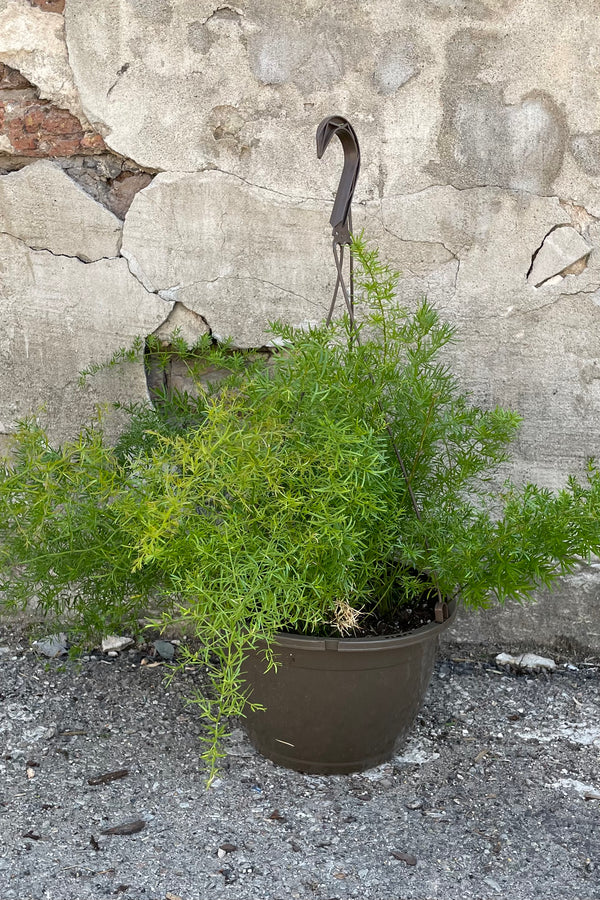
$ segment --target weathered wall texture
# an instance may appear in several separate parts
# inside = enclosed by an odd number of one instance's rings
[[[347,114],[359,133],[364,162],[355,202],[355,227],[366,227],[403,274],[401,291],[409,303],[424,292],[460,325],[463,341],[454,354],[458,373],[479,401],[515,406],[527,419],[516,449],[515,472],[555,487],[600,449],[600,4],[592,0],[343,0],[232,0],[0,0],[0,259],[1,285],[0,432],[9,433],[17,417],[44,403],[55,438],[71,433],[99,399],[146,395],[142,370],[122,380],[102,376],[83,392],[76,386],[79,369],[169,321],[182,320],[190,336],[208,329],[249,348],[264,344],[266,321],[279,315],[295,323],[318,319],[333,287],[328,218],[342,160],[337,150],[317,162],[314,147],[315,126],[328,113]],[[459,626],[462,639],[553,641],[600,647],[598,570],[592,567],[564,584],[556,600],[545,600],[525,614],[484,615]]]

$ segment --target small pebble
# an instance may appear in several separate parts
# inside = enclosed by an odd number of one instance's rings
[[[32,645],[37,652],[49,658],[56,658],[67,654],[67,639],[64,633],[51,635],[38,641],[34,641]]]
[[[224,842],[221,846],[220,844],[219,852],[225,854],[233,852],[237,850],[237,846],[230,842]]]
[[[507,653],[500,653],[495,658],[495,664],[511,666],[517,669],[533,671],[543,670],[552,671],[557,668],[555,661],[551,658],[547,658],[531,653],[525,653],[518,656],[513,656]]]
[[[121,651],[131,646],[134,642],[133,638],[124,636],[108,636],[102,640],[102,651],[106,653],[110,651]]]
[[[174,658],[175,650],[174,644],[171,642],[162,640],[158,640],[153,643],[154,647],[159,656],[160,656],[164,659],[171,660]]]

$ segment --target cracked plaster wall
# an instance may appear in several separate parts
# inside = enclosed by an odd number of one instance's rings
[[[478,401],[514,406],[527,420],[516,447],[514,473],[554,487],[600,448],[600,39],[597,3],[586,0],[424,0],[419,5],[406,0],[303,0],[294,4],[265,0],[0,0],[0,385],[0,433],[9,433],[18,417],[44,404],[55,440],[73,433],[97,400],[147,396],[141,367],[118,379],[101,376],[82,392],[76,387],[78,371],[140,334],[161,333],[176,319],[194,336],[208,329],[247,348],[263,345],[267,320],[279,314],[297,324],[321,316],[333,287],[328,218],[342,160],[337,147],[317,162],[313,137],[319,120],[332,112],[348,115],[359,134],[363,158],[354,211],[355,227],[364,227],[403,275],[399,290],[408,304],[425,292],[460,328],[462,340],[453,353],[457,373]],[[496,634],[574,646],[585,632],[588,646],[600,647],[600,631],[591,610],[600,601],[599,571],[591,567],[564,584],[559,594],[526,612],[474,617],[456,632],[459,639],[492,641]]]

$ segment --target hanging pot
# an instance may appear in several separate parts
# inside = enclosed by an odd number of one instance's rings
[[[266,663],[260,648],[249,654],[244,667],[244,676],[251,691],[251,700],[264,706],[265,710],[246,713],[245,726],[252,743],[261,754],[279,764],[306,773],[321,774],[348,773],[368,769],[388,760],[406,737],[419,710],[431,678],[439,636],[451,623],[456,613],[456,604],[454,600],[449,606],[449,617],[442,623],[432,622],[409,633],[388,637],[327,639],[280,633],[273,646],[278,668],[265,673]]]

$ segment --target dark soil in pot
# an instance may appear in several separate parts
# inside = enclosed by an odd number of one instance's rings
[[[318,637],[355,638],[403,635],[431,622],[436,618],[435,612],[438,601],[438,594],[428,584],[428,588],[409,602],[392,602],[384,612],[378,605],[371,609],[363,607],[351,611],[357,614],[345,623],[338,618],[335,625],[333,620],[317,631],[306,629],[299,629],[293,632],[283,631],[282,633],[298,634],[298,630],[305,634]]]
[[[371,768],[389,759],[407,735],[420,707],[431,678],[439,635],[453,621],[457,605],[452,602],[448,619],[442,623],[430,622],[406,634],[355,638],[308,637],[300,635],[280,634],[274,648],[279,669],[265,673],[264,655],[258,650],[246,659],[244,674],[251,689],[251,701],[265,706],[264,711],[248,712],[245,725],[252,743],[264,756],[286,767],[313,774],[343,774]]]

